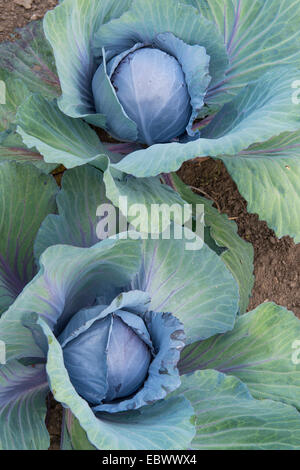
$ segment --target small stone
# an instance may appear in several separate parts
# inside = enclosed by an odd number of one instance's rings
[[[33,0],[13,0],[15,4],[19,5],[25,8],[26,9],[31,9]]]
[[[31,21],[35,21],[39,19],[39,16],[37,14],[33,14],[30,19]]]

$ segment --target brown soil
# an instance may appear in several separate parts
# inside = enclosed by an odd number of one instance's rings
[[[46,424],[51,440],[50,450],[60,450],[61,431],[63,415],[63,409],[61,405],[54,399],[52,394],[50,393],[47,398],[48,412],[46,418]]]
[[[253,245],[255,254],[254,262],[255,266],[255,283],[249,307],[249,311],[265,301],[273,301],[291,310],[300,317],[300,244],[295,245],[290,237],[285,237],[279,240],[265,222],[259,220],[258,215],[247,213],[247,203],[240,194],[236,185],[231,178],[222,162],[210,159],[202,162],[185,163],[178,174],[185,183],[203,190],[203,195],[208,196],[215,201],[215,205],[221,212],[225,213],[237,223],[239,235]]]
[[[15,28],[22,27],[30,21],[37,20],[43,17],[48,10],[54,8],[58,2],[55,0],[0,0],[0,10],[1,14],[0,19],[0,41],[9,40],[12,33],[14,32]]]
[[[186,163],[179,173],[185,183],[203,190],[203,194],[211,197],[222,212],[235,219],[241,237],[253,244],[255,252],[255,275],[256,279],[252,297],[248,309],[252,309],[266,300],[275,302],[292,310],[300,317],[300,243],[297,247],[289,237],[278,240],[273,231],[268,228],[265,222],[259,220],[257,215],[247,214],[247,203],[240,195],[235,184],[220,161],[208,160],[200,164],[194,163]],[[0,0],[1,17],[0,22],[0,41],[9,40],[16,27],[21,27],[30,21],[42,18],[47,10],[52,9],[58,2],[54,0]],[[51,450],[59,449],[62,412],[61,406],[51,399],[47,420],[47,424],[51,437]]]

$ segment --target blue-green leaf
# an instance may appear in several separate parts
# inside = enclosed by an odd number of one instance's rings
[[[103,48],[103,62],[96,72],[93,79],[94,98],[98,97],[95,102],[95,106],[97,111],[102,113],[106,118],[107,123],[105,126],[108,132],[114,137],[119,140],[132,141],[136,141],[138,136],[137,124],[131,119],[128,116],[124,110],[117,96],[116,91],[113,86],[110,79],[112,75],[107,73],[107,67],[105,54],[105,50]]]
[[[10,78],[9,74],[0,69],[0,81],[4,82],[5,90],[5,104],[0,103],[0,136],[3,135],[4,131],[10,132],[10,131],[14,130],[16,121],[16,113],[19,106],[26,98],[30,93],[29,89],[23,81],[19,79]],[[0,142],[4,139],[0,137]]]
[[[229,58],[229,66],[226,72],[226,78],[220,81],[212,87],[207,96],[208,102],[219,103],[231,97],[251,81],[257,78],[269,69],[277,65],[286,65],[290,64],[300,67],[300,34],[298,25],[300,20],[300,5],[298,1],[290,0],[283,0],[279,2],[271,0],[184,0],[184,2],[194,6],[209,20],[214,22],[223,38]]]
[[[198,369],[214,368],[223,373],[234,375],[247,384],[252,395],[256,398],[268,398],[282,401],[300,408],[300,365],[292,359],[295,352],[294,343],[300,339],[300,320],[287,310],[272,303],[265,303],[253,311],[239,317],[233,331],[190,346],[183,351],[180,367],[182,374]]]
[[[25,366],[21,365],[18,361],[10,361],[5,365],[0,366],[0,450],[47,450],[50,444],[50,438],[47,431],[45,423],[46,409],[46,396],[49,391],[49,388],[46,374],[45,365]]]
[[[300,131],[290,133],[284,133],[265,142],[256,144],[232,157],[223,156],[222,159],[232,177],[235,181],[241,194],[248,202],[248,212],[257,213],[261,220],[265,220],[279,238],[286,235],[293,237],[296,243],[300,243],[300,220],[299,216],[300,210]]]
[[[1,340],[6,343],[7,353],[7,359],[26,357],[28,350],[32,348],[33,340],[28,329],[22,326],[22,320],[25,314],[35,311],[53,327],[60,331],[73,315],[81,308],[91,306],[97,297],[104,294],[109,295],[107,280],[108,278],[110,290],[116,290],[129,283],[139,269],[141,253],[141,244],[140,240],[123,239],[119,237],[114,239],[110,238],[99,243],[90,248],[81,248],[64,245],[58,245],[48,248],[40,258],[40,271],[32,281],[24,289],[13,304],[0,320]],[[38,350],[31,356],[38,356],[42,353]]]
[[[235,222],[229,220],[226,214],[221,214],[212,206],[212,202],[193,193],[191,189],[181,181],[177,175],[173,173],[172,178],[176,188],[185,201],[193,205],[195,212],[195,204],[204,204],[205,226],[209,228],[211,237],[221,249],[220,255],[222,259],[234,276],[239,285],[240,300],[239,307],[239,312],[244,313],[246,312],[254,283],[254,278],[253,274],[254,268],[253,264],[254,258],[254,251],[252,245],[243,240],[237,233],[237,226]]]
[[[202,138],[183,144],[175,142],[167,144],[159,144],[151,146],[147,149],[134,152],[122,159],[115,167],[120,170],[138,177],[145,177],[154,176],[162,172],[167,173],[178,170],[184,161],[198,157],[210,156],[219,158],[233,156],[255,143],[264,142],[284,132],[294,132],[300,128],[300,114],[297,106],[292,103],[292,94],[291,83],[298,75],[297,70],[286,66],[267,73],[255,82],[247,85],[231,103],[226,104],[213,120],[202,132]]]
[[[58,210],[58,215],[49,215],[43,222],[36,237],[35,246],[35,256],[37,260],[45,249],[52,245],[63,244],[81,247],[90,247],[101,241],[97,234],[97,225],[99,221],[97,214],[97,208],[102,204],[108,203],[105,194],[105,187],[103,183],[103,175],[100,171],[88,165],[84,165],[64,173],[62,180],[62,189],[59,193],[56,199]]]
[[[150,294],[151,300],[150,309],[157,312],[164,311],[171,312],[183,323],[188,343],[213,336],[217,332],[224,332],[232,329],[238,309],[239,298],[237,285],[233,277],[217,254],[205,245],[200,249],[194,250],[186,249],[189,243],[183,235],[181,239],[173,239],[145,240],[143,247],[143,262],[140,272],[133,284],[133,288],[146,291]]]
[[[59,101],[60,109],[66,114],[72,117],[83,117],[99,127],[105,126],[105,116],[96,113],[93,98],[91,85],[93,76],[97,68],[101,54],[95,54],[92,44],[93,37],[101,25],[105,22],[118,17],[125,11],[132,0],[104,0],[100,2],[96,0],[65,0],[62,4],[46,14],[44,21],[44,28],[46,36],[52,46],[62,90],[62,95]]]
[[[173,142],[169,144],[160,144],[154,145],[144,150],[139,150],[130,154],[114,166],[120,170],[138,177],[154,176],[160,173],[167,173],[178,170],[185,161],[197,157],[204,157],[208,156],[220,158],[224,156],[234,156],[254,143],[263,142],[283,132],[299,130],[300,124],[300,117],[298,107],[292,104],[291,84],[293,77],[297,77],[297,70],[286,67],[268,73],[255,82],[245,87],[231,103],[226,104],[211,123],[202,133],[203,138],[184,144]],[[268,119],[268,126],[264,125]]]
[[[58,189],[53,177],[46,175],[31,165],[17,164],[13,162],[1,162],[0,167],[0,230],[1,234],[0,243],[0,314],[7,309],[29,281],[34,277],[36,270],[33,254],[33,248],[34,240],[41,223],[48,214],[56,211],[55,195]]]
[[[5,42],[0,45],[0,71],[5,70],[12,79],[21,79],[23,83],[22,87],[27,86],[30,91],[36,93],[41,93],[42,95],[51,97],[60,95],[60,85],[57,74],[53,54],[51,48],[44,34],[42,24],[40,21],[31,22],[23,28],[17,30],[19,38],[12,42]]]
[[[247,386],[234,377],[225,375],[213,370],[207,370],[198,372],[182,378],[182,386],[174,395],[182,393],[191,402],[195,409],[195,416],[194,420],[197,433],[192,443],[192,448],[199,450],[300,450],[300,414],[291,406],[269,400],[255,400],[249,392]]]
[[[104,164],[104,158],[102,159],[104,172],[103,180],[106,188],[106,195],[116,208],[117,206],[125,218],[138,231],[146,234],[151,233],[156,234],[165,230],[172,220],[178,224],[181,225],[189,220],[191,216],[191,212],[188,207],[184,208],[184,201],[178,193],[168,186],[162,184],[159,177],[151,178],[136,178],[115,170],[106,158],[106,164]],[[172,209],[169,214],[171,219],[156,217],[155,209],[163,211],[163,209]]]
[[[17,116],[17,120],[18,126],[17,130],[28,148],[37,148],[44,158],[47,163],[52,163],[63,164],[66,168],[70,168],[92,162],[96,165],[96,161],[101,154],[105,154],[105,150],[96,133],[92,130],[88,124],[79,119],[70,118],[60,111],[55,100],[51,101],[39,95],[31,95],[19,108]]]
[[[30,149],[24,144],[20,135],[15,132],[11,132],[6,134],[1,142],[0,147],[0,161],[12,161],[22,163],[27,163],[32,164],[44,172],[49,173],[55,169],[59,165],[56,163],[45,163],[42,155],[35,149]]]

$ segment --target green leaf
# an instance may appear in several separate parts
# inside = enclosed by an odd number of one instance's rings
[[[5,450],[47,450],[50,444],[50,438],[45,425],[46,407],[46,396],[49,392],[49,388],[45,369],[45,365],[25,366],[21,365],[18,361],[11,361],[4,365],[0,366],[0,449]]]
[[[269,400],[255,400],[250,394],[246,386],[235,377],[225,375],[213,370],[205,370],[182,378],[182,386],[175,394],[182,394],[191,402],[195,409],[195,416],[194,421],[197,432],[196,436],[192,443],[192,448],[198,450],[300,450],[300,415],[295,408],[287,405]]]
[[[7,133],[0,145],[0,161],[12,161],[22,163],[27,163],[32,164],[44,172],[49,173],[55,169],[58,165],[56,163],[52,164],[45,163],[42,155],[35,149],[30,150],[23,142],[21,136],[14,132]]]
[[[101,154],[105,154],[105,150],[96,133],[92,130],[88,124],[81,120],[71,118],[62,113],[57,106],[56,101],[50,101],[40,95],[31,95],[19,109],[17,117],[18,126],[17,130],[28,148],[37,148],[44,158],[47,163],[53,163],[62,164],[67,168],[72,168],[76,166],[96,161]]]
[[[68,419],[68,426],[71,443],[73,450],[98,450],[90,442],[87,437],[87,433],[85,431],[80,425],[79,421],[74,417],[68,408],[67,412],[69,416]]]
[[[36,363],[44,360],[44,354],[40,347],[35,342],[29,329],[24,327],[23,321],[26,320],[28,315],[33,313],[25,309],[20,311],[19,319],[14,318],[4,314],[0,319],[0,341],[5,344],[5,351],[6,361],[12,361],[16,359],[21,361],[24,360],[24,365],[28,365],[28,357],[31,365],[34,357],[34,363]]]
[[[167,173],[178,170],[184,161],[199,157],[208,156],[220,158],[234,156],[254,143],[264,142],[284,132],[293,132],[300,129],[300,117],[298,107],[292,103],[292,93],[291,84],[298,75],[297,69],[286,66],[267,73],[254,82],[245,87],[233,101],[225,105],[210,124],[203,129],[200,139],[183,144],[175,142],[167,144],[159,144],[131,153],[114,166],[119,170],[137,177],[147,177],[154,176],[162,172]],[[257,173],[261,167],[257,165]]]
[[[223,373],[234,375],[247,384],[252,395],[256,398],[268,398],[282,401],[300,408],[300,365],[293,360],[294,344],[300,337],[300,320],[284,308],[271,303],[265,303],[254,310],[238,318],[234,330],[226,334],[213,337],[206,341],[189,346],[183,352],[180,365],[180,373],[186,373],[198,369],[214,368]]]
[[[217,254],[204,244],[201,249],[193,250],[187,249],[188,241],[183,235],[181,239],[175,239],[172,235],[169,239],[145,240],[143,247],[143,262],[141,270],[132,287],[149,293],[151,298],[150,310],[171,312],[183,323],[188,343],[213,336],[217,332],[221,333],[232,329],[238,308],[239,297],[237,284],[231,274]]]
[[[191,212],[187,207],[184,212],[184,201],[178,193],[168,186],[162,184],[159,178],[135,178],[129,175],[114,170],[107,159],[105,165],[103,162],[104,175],[103,180],[106,187],[106,196],[111,200],[115,207],[118,207],[125,218],[134,228],[143,233],[151,233],[156,234],[164,230],[172,220],[181,225],[189,220],[191,216]],[[170,221],[167,218],[156,218],[153,214],[154,208],[161,209],[175,208],[170,213]]]
[[[55,197],[58,189],[53,177],[46,175],[31,165],[17,164],[13,162],[1,162],[0,167],[0,231],[1,235],[0,242],[0,314],[5,311],[35,274],[36,270],[33,254],[33,246],[35,237],[40,226],[45,217],[56,210]]]
[[[46,323],[39,318],[38,322],[48,340],[49,349],[46,369],[49,379],[50,386],[55,399],[68,407],[77,419],[87,435],[88,441],[85,440],[82,431],[75,428],[70,430],[73,443],[81,449],[90,449],[92,445],[101,450],[131,450],[186,449],[195,435],[194,427],[191,422],[193,410],[188,401],[183,397],[175,397],[169,400],[162,400],[153,405],[144,407],[137,411],[110,414],[106,413],[99,413],[96,417],[86,401],[79,396],[70,381],[68,373],[64,366],[63,353],[60,345]],[[76,438],[77,431],[81,437]]]
[[[296,244],[300,242],[300,220],[299,216],[300,210],[300,131],[292,133],[284,133],[265,142],[256,144],[232,157],[221,157],[232,177],[235,181],[241,194],[248,202],[247,208],[249,212],[258,214],[261,220],[265,220],[279,238],[288,235],[294,238]]]
[[[210,234],[220,248],[225,246],[226,250],[221,250],[220,256],[226,265],[231,271],[239,285],[240,298],[239,313],[245,313],[247,309],[254,282],[253,270],[254,252],[252,245],[244,241],[237,233],[237,226],[235,222],[229,220],[226,214],[220,214],[216,209],[212,207],[212,202],[195,194],[188,186],[184,184],[176,174],[172,174],[172,179],[177,189],[184,200],[191,204],[204,204],[205,224],[210,230]]]
[[[32,357],[40,357],[41,353],[36,345],[34,352],[34,342],[28,328],[22,326],[22,321],[25,314],[36,312],[52,326],[59,330],[66,324],[75,312],[94,303],[96,298],[108,290],[107,279],[109,279],[109,289],[118,289],[129,284],[140,267],[141,255],[141,240],[122,239],[120,235],[114,239],[110,238],[99,243],[90,248],[81,248],[64,245],[58,245],[50,247],[44,252],[40,259],[40,271],[36,276],[23,290],[13,304],[1,318],[0,323],[1,340],[5,341],[7,360],[28,357],[30,349]]]
[[[29,89],[26,85],[22,80],[18,79],[9,78],[9,74],[0,69],[0,79],[5,85],[5,104],[0,104],[0,135],[6,131],[12,130],[16,126],[12,126],[16,123],[16,113],[19,106],[25,99],[30,93]]]
[[[103,183],[103,173],[89,165],[85,165],[65,172],[62,179],[62,189],[59,193],[56,199],[58,210],[58,215],[49,215],[43,222],[39,230],[35,243],[35,256],[37,260],[45,249],[52,245],[63,244],[81,247],[90,247],[101,241],[97,234],[97,225],[99,221],[97,214],[97,207],[108,202],[105,195],[105,187]]]
[[[243,87],[276,65],[286,65],[290,64],[300,67],[300,32],[298,27],[300,19],[300,2],[292,0],[283,0],[279,2],[271,0],[184,0],[185,3],[191,4],[198,8],[199,12],[209,20],[215,22],[219,32],[222,36],[229,56],[229,66],[226,72],[226,79],[211,87],[208,96],[208,101],[219,103],[235,95]]]
[[[71,414],[68,413],[69,410],[63,409],[63,421],[62,426],[61,439],[60,450],[73,450],[72,444],[71,437],[69,433],[67,424],[72,418]]]
[[[94,74],[99,64],[99,56],[95,55],[92,43],[94,35],[103,23],[120,16],[127,8],[132,0],[104,0],[100,2],[96,0],[65,0],[62,4],[46,14],[44,21],[45,34],[53,49],[58,73],[62,90],[62,95],[59,101],[60,109],[66,114],[72,117],[83,117],[99,127],[105,126],[105,116],[96,113],[93,98],[91,83]]]
[[[36,21],[30,23],[22,29],[16,30],[19,38],[12,42],[5,42],[0,45],[0,70],[6,71],[12,79],[21,79],[23,84],[22,87],[27,87],[31,92],[40,93],[45,96],[53,97],[60,95],[60,87],[55,65],[53,54],[50,46],[44,35],[42,23]]]

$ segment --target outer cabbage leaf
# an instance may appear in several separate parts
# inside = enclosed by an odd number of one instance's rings
[[[101,166],[105,170],[104,175],[98,170],[87,165],[65,172],[62,181],[62,189],[57,198],[59,215],[46,218],[39,231],[36,241],[36,258],[48,247],[55,244],[66,244],[75,246],[88,247],[107,237],[107,222],[111,223],[110,229],[117,232],[126,230],[128,222],[141,231],[157,233],[165,229],[169,222],[155,219],[150,220],[152,205],[172,206],[176,204],[181,211],[170,212],[171,220],[175,220],[180,225],[191,217],[191,212],[187,209],[183,212],[184,201],[176,191],[161,183],[159,178],[137,179],[110,169],[108,157],[102,157]],[[119,218],[119,206],[123,215]],[[117,222],[113,221],[111,217],[115,217]],[[112,207],[111,200],[116,207]],[[110,206],[103,206],[110,203]]]
[[[24,289],[13,304],[0,320],[1,339],[6,345],[7,360],[29,356],[28,351],[33,349],[34,342],[28,328],[22,327],[22,319],[26,313],[36,312],[57,330],[62,329],[75,312],[84,307],[91,306],[98,295],[114,296],[107,287],[108,277],[110,290],[116,290],[129,283],[139,269],[141,256],[140,252],[141,246],[139,240],[127,240],[120,237],[113,239],[107,239],[95,245],[91,248],[80,248],[63,245],[59,245],[48,248],[40,258],[41,269],[36,276]],[[42,353],[36,348],[30,355],[37,358]]]
[[[175,222],[180,225],[189,220],[191,216],[191,212],[188,207],[183,208],[184,202],[180,195],[169,186],[162,184],[159,177],[151,178],[136,178],[115,170],[109,163],[108,158],[103,158],[101,166],[104,171],[103,179],[106,189],[106,195],[120,211],[129,223],[140,232],[156,234],[165,230],[169,224],[169,220],[165,219],[158,219],[152,215],[155,208],[174,208],[174,211],[170,211],[170,220]],[[176,205],[179,210],[176,211]]]
[[[99,413],[96,417],[86,401],[79,396],[72,385],[64,365],[62,349],[47,324],[39,317],[37,322],[43,330],[48,342],[49,347],[46,367],[51,389],[55,399],[71,410],[86,433],[88,440],[84,448],[90,448],[92,443],[97,449],[106,450],[177,449],[184,449],[188,447],[195,434],[194,426],[191,422],[193,410],[188,401],[183,397],[173,398],[169,400],[162,400],[151,406],[147,406],[137,411],[113,414]]]
[[[32,165],[17,164],[12,162],[1,162],[0,167],[0,230],[1,234],[0,243],[0,314],[7,309],[29,281],[34,277],[36,270],[33,254],[33,248],[34,240],[41,223],[46,216],[56,211],[55,196],[58,189],[53,178],[44,174]]]
[[[16,78],[8,72],[0,68],[0,86],[2,81],[4,84],[4,100],[5,104],[0,104],[0,161],[5,160],[9,160],[23,162],[30,162],[47,173],[51,171],[58,165],[49,165],[44,162],[43,158],[36,149],[29,150],[23,143],[19,135],[15,133],[17,120],[16,116],[19,106],[27,99],[31,92],[25,82],[19,78]]]
[[[272,303],[265,303],[254,310],[238,318],[233,331],[190,346],[183,351],[180,367],[181,373],[187,373],[199,369],[213,368],[223,373],[234,375],[247,384],[252,395],[259,399],[266,398],[282,401],[300,408],[300,365],[293,361],[294,343],[300,339],[300,320],[287,310]]]
[[[192,192],[190,188],[182,182],[176,174],[172,174],[172,179],[175,186],[184,200],[195,207],[195,204],[204,204],[205,225],[209,230],[209,234],[217,244],[214,248],[234,276],[239,285],[240,300],[239,307],[239,312],[244,313],[246,312],[254,283],[254,277],[253,273],[254,269],[253,263],[254,259],[254,251],[252,245],[241,238],[237,232],[237,226],[235,222],[229,220],[226,214],[221,214],[212,206],[212,202]],[[204,240],[208,244],[209,240]]]
[[[39,95],[31,95],[18,110],[17,118],[18,126],[17,130],[28,148],[37,148],[42,155],[47,163],[58,163],[63,164],[66,168],[70,168],[88,163],[94,163],[96,166],[99,155],[106,154],[105,149],[101,143],[96,133],[91,129],[89,125],[82,120],[71,118],[62,113],[57,106],[56,101],[51,101]]]
[[[53,48],[58,73],[63,94],[59,100],[60,109],[66,114],[72,117],[83,117],[90,122],[101,127],[105,125],[105,116],[96,113],[93,100],[91,82],[98,65],[101,54],[95,53],[92,44],[93,37],[103,23],[120,16],[130,5],[131,0],[104,0],[100,2],[96,0],[65,0],[62,4],[46,14],[44,21],[44,28],[46,36]],[[68,49],[68,54],[64,53]]]
[[[237,284],[231,274],[217,254],[205,245],[199,250],[186,250],[186,240],[183,235],[182,239],[171,239],[145,240],[143,246],[143,260],[140,272],[132,284],[132,288],[143,290],[149,293],[151,300],[150,309],[154,311],[169,311],[183,322],[188,344],[198,339],[205,339],[219,332],[224,332],[232,329],[238,308],[239,297]]]
[[[5,450],[47,450],[50,444],[50,438],[47,431],[45,423],[46,409],[46,396],[49,390],[45,367],[44,365],[24,366],[17,361],[10,361],[5,365],[0,366],[0,449]]]
[[[5,42],[0,45],[0,70],[8,71],[8,76],[14,79],[22,79],[23,86],[27,86],[30,91],[36,93],[40,93],[45,96],[53,97],[60,95],[60,86],[56,70],[53,54],[50,46],[44,35],[42,24],[39,20],[38,22],[32,22],[23,28],[17,30],[19,38],[12,42]]]
[[[100,171],[87,165],[65,172],[62,179],[62,189],[57,196],[58,215],[49,215],[43,222],[40,228],[35,241],[35,256],[37,260],[45,249],[52,245],[63,244],[81,247],[90,247],[101,241],[97,234],[97,226],[99,219],[97,216],[97,209],[100,204],[106,204],[108,201],[105,196],[105,187],[103,183],[103,176]]]
[[[300,210],[300,132],[284,133],[265,142],[256,144],[232,157],[221,157],[244,198],[248,201],[248,212],[257,213],[261,220],[266,220],[268,224],[275,232],[278,238],[287,235],[293,236],[296,243],[300,243],[300,220],[299,216]]]
[[[35,149],[30,149],[24,144],[20,135],[15,132],[4,133],[3,139],[0,146],[0,161],[13,161],[21,163],[30,163],[46,173],[49,173],[55,169],[58,165],[55,163],[51,164],[45,163],[42,155]]]
[[[229,56],[229,63],[225,79],[212,86],[206,98],[208,103],[220,103],[232,98],[243,87],[260,76],[269,69],[277,65],[286,65],[290,64],[300,67],[300,34],[298,25],[300,20],[300,5],[298,1],[290,0],[285,0],[278,2],[271,0],[182,0],[194,6],[209,20],[215,22],[219,32],[222,36]]]
[[[64,414],[64,417],[62,425],[61,436],[60,449],[63,450],[73,450],[73,448],[70,433],[69,433],[67,424],[70,420],[72,418],[68,416],[68,414],[67,410],[63,410]]]
[[[23,81],[19,79],[10,78],[8,73],[5,72],[0,69],[0,81],[4,82],[5,86],[5,93],[4,98],[5,104],[0,103],[0,144],[4,137],[4,133],[6,135],[12,131],[15,127],[14,125],[16,121],[16,114],[18,107],[30,93],[29,89]]]
[[[300,450],[300,414],[291,406],[269,400],[255,400],[248,391],[247,386],[234,377],[225,375],[213,370],[205,371],[199,371],[194,374],[182,377],[182,386],[174,395],[182,393],[191,402],[195,409],[195,416],[196,436],[192,442],[192,448],[199,450]]]

